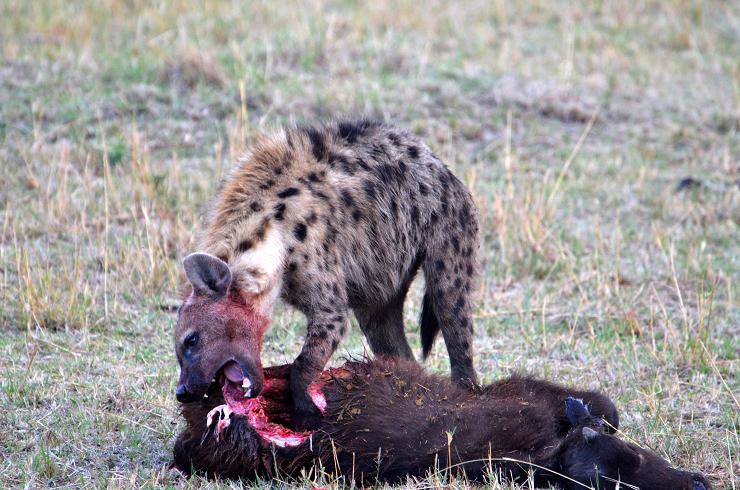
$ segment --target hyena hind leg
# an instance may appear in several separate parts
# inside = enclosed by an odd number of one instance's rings
[[[456,264],[445,259],[431,257],[424,265],[424,271],[427,291],[425,295],[425,308],[431,308],[431,312],[423,313],[422,323],[424,323],[424,315],[433,315],[435,320],[429,322],[435,329],[439,328],[442,332],[450,360],[451,374],[452,379],[463,386],[477,386],[477,376],[473,363],[473,325],[471,296],[472,282],[475,272],[473,262],[466,257],[459,257],[460,261]],[[425,340],[425,352],[431,347],[432,338]],[[436,331],[426,333],[426,337],[436,335]]]
[[[415,359],[404,332],[403,317],[403,305],[405,294],[393,299],[389,304],[369,309],[356,309],[355,314],[361,329],[367,340],[374,355],[379,356],[387,356],[410,359]]]

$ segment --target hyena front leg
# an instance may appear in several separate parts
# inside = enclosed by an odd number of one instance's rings
[[[294,404],[294,419],[297,430],[315,429],[319,425],[321,413],[311,398],[309,391],[309,385],[316,380],[347,331],[348,309],[345,302],[336,302],[337,298],[327,295],[322,299],[323,303],[312,304],[310,311],[306,312],[308,323],[306,339],[301,352],[294,362],[291,371],[290,385]]]

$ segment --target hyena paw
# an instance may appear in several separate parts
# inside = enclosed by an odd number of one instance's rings
[[[295,428],[299,432],[315,430],[319,428],[322,416],[321,410],[309,399],[307,403],[294,403],[294,411],[293,415]]]
[[[214,408],[208,413],[206,423],[208,429],[216,420],[215,434],[217,443],[220,439],[220,434],[230,426],[232,411],[227,404],[223,404]]]

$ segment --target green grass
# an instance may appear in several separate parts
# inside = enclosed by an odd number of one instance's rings
[[[422,8],[415,2],[319,2],[312,5],[210,0],[196,10],[187,2],[9,1],[0,4],[0,426],[0,486],[236,486],[185,479],[166,469],[179,423],[173,394],[177,368],[171,343],[180,259],[191,251],[202,208],[235,158],[262,128],[355,113],[378,114],[418,132],[472,189],[480,210],[483,238],[475,340],[477,368],[487,382],[517,370],[608,392],[623,413],[625,433],[681,466],[706,472],[718,488],[738,488],[740,311],[737,286],[740,275],[740,11],[736,3],[713,1],[661,2],[435,2]],[[266,339],[265,363],[289,362],[300,348],[304,323],[294,312],[281,309]],[[418,286],[406,311],[409,338],[418,352]],[[432,371],[448,370],[441,341],[427,364]],[[340,349],[343,354],[364,352],[357,328]],[[703,181],[701,188],[676,193],[677,182],[688,175]],[[326,476],[298,481],[333,484]],[[410,488],[440,483],[432,478]]]

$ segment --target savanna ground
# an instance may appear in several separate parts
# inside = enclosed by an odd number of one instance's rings
[[[4,0],[0,10],[0,486],[236,486],[185,479],[166,469],[179,421],[173,394],[177,375],[172,340],[181,258],[192,250],[191,238],[205,203],[229,165],[261,128],[356,113],[382,116],[420,133],[475,194],[484,231],[475,346],[477,368],[485,381],[519,370],[608,392],[622,411],[624,433],[681,466],[706,472],[718,488],[736,488],[740,465],[738,354],[740,350],[740,245],[740,5],[736,2],[502,2],[319,2],[306,4],[212,0],[193,8],[189,2]],[[303,319],[281,309],[265,343],[265,363],[289,362],[301,346]],[[406,313],[408,335],[418,353],[418,286]],[[428,367],[444,373],[448,368],[443,343],[438,341]],[[355,326],[341,353],[363,353],[363,342]],[[297,484],[337,484],[326,475],[310,475]],[[434,477],[406,486],[425,489],[443,481]],[[492,488],[514,488],[508,483],[490,482]]]

